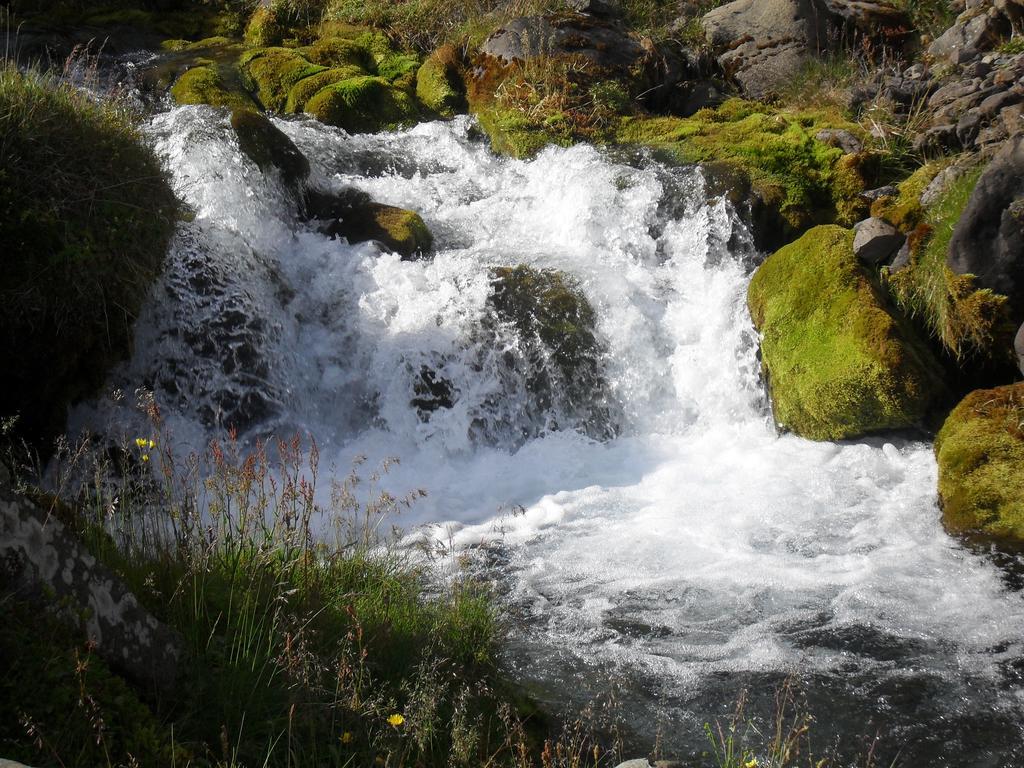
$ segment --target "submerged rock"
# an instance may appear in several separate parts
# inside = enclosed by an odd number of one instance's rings
[[[767,258],[750,283],[748,298],[751,315],[762,336],[762,364],[770,387],[776,420],[782,428],[815,440],[845,439],[880,430],[920,426],[929,412],[946,397],[940,366],[909,324],[889,311],[882,294],[857,262],[853,252],[853,232],[834,226],[819,226]]]
[[[936,439],[935,446],[939,472],[939,493],[945,526],[954,533],[975,532],[1024,541],[1024,382],[1012,385],[972,392],[950,413]]]

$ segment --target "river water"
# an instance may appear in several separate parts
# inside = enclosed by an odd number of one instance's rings
[[[396,520],[411,536],[446,541],[495,578],[510,624],[508,664],[549,706],[573,708],[614,688],[633,749],[646,750],[659,736],[667,752],[686,757],[706,749],[702,724],[724,715],[744,688],[754,716],[768,713],[775,688],[791,674],[815,717],[815,746],[861,766],[877,735],[877,765],[1010,766],[1024,758],[1024,603],[1003,569],[944,533],[935,499],[936,470],[930,444],[892,437],[849,443],[816,443],[776,433],[758,373],[757,340],[745,307],[746,284],[760,259],[742,222],[724,199],[709,199],[699,171],[584,146],[547,149],[531,161],[496,158],[466,117],[391,134],[354,136],[310,121],[278,122],[313,163],[313,183],[324,189],[360,188],[379,201],[418,210],[436,238],[433,258],[410,263],[371,244],[347,245],[298,220],[295,199],[240,154],[224,114],[199,106],[158,113],[147,128],[196,218],[180,225],[164,276],[139,322],[134,357],[112,376],[111,387],[152,389],[180,447],[198,447],[230,423],[242,426],[242,439],[299,433],[316,439],[325,465],[345,474],[355,456],[401,458],[381,482],[398,494],[421,488],[429,494]],[[492,267],[522,264],[566,273],[594,307],[601,348],[598,405],[559,395],[539,403],[529,380],[549,360],[491,309]],[[127,401],[104,398],[72,413],[72,426],[132,435],[143,429]],[[416,408],[425,369],[448,384],[450,407]]]

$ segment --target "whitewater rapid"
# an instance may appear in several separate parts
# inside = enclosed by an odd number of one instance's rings
[[[277,122],[311,160],[314,185],[331,190],[357,186],[378,201],[418,210],[435,236],[432,259],[410,263],[371,244],[350,246],[298,221],[295,199],[240,154],[224,115],[206,107],[183,107],[155,116],[148,130],[196,218],[180,226],[166,273],[139,322],[134,357],[113,376],[112,388],[152,388],[179,445],[198,449],[232,417],[246,419],[244,438],[301,433],[317,440],[324,465],[344,475],[356,456],[400,459],[381,482],[398,495],[422,488],[428,495],[395,521],[411,535],[447,541],[498,570],[522,674],[581,698],[624,679],[638,724],[656,710],[698,729],[744,686],[767,689],[785,674],[800,673],[825,716],[856,737],[882,731],[898,749],[910,744],[935,765],[1003,765],[1021,751],[1024,603],[991,560],[944,534],[935,497],[935,467],[930,444],[895,438],[820,444],[776,433],[758,373],[757,340],[745,307],[746,285],[760,257],[728,200],[708,197],[702,175],[693,168],[669,168],[641,155],[615,155],[587,146],[548,149],[526,162],[493,156],[467,117],[392,134],[352,136],[309,120]],[[492,267],[522,264],[567,273],[594,307],[614,438],[598,441],[574,429],[569,411],[522,418],[529,398],[521,339],[507,326],[485,332]],[[72,426],[131,435],[144,428],[127,399],[104,398],[73,413]],[[455,403],[425,416],[410,405],[423,365],[452,382]],[[971,746],[971,736],[988,728],[1006,742]],[[680,734],[680,750],[697,750]]]

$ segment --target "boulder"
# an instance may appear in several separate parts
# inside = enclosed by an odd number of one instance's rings
[[[235,132],[241,151],[248,157],[265,173],[274,169],[278,172],[287,187],[297,192],[309,176],[310,168],[309,161],[288,136],[278,128],[266,117],[250,110],[234,110],[231,116],[231,125]]]
[[[420,101],[430,110],[444,117],[450,117],[467,108],[466,99],[460,73],[462,63],[458,52],[452,44],[445,44],[428,57],[416,73],[416,94]]]
[[[1008,297],[1011,318],[1018,322],[1024,319],[1024,135],[1019,135],[1006,143],[993,159],[979,179],[955,228],[948,248],[947,263],[956,274],[975,274],[980,286]]]
[[[1018,363],[1018,367],[1024,375],[1024,324],[1022,324],[1017,333],[1014,340],[1014,350]]]
[[[882,219],[872,217],[864,220],[854,226],[855,237],[853,246],[855,255],[865,265],[875,267],[888,262],[899,250],[906,240],[905,236],[889,223]]]
[[[756,272],[748,290],[748,303],[753,321],[761,333],[762,364],[770,389],[776,421],[783,428],[814,440],[834,440],[854,437],[875,431],[918,426],[946,396],[940,365],[907,321],[889,311],[882,292],[853,256],[854,232],[835,226],[819,226],[770,256]]]
[[[206,104],[216,107],[225,107],[233,109],[258,109],[258,106],[251,96],[242,89],[232,87],[229,80],[218,66],[195,66],[180,75],[169,92],[176,103],[184,105]]]
[[[948,416],[935,441],[939,475],[939,494],[945,527],[953,533],[979,533],[1024,542],[1024,382],[992,389],[975,391],[966,396]]]
[[[927,51],[933,57],[960,64],[976,58],[981,52],[991,50],[1011,33],[1011,25],[1009,19],[994,8],[968,10],[961,14],[953,25],[931,43]]]
[[[183,644],[176,632],[153,617],[117,577],[93,558],[55,516],[13,492],[4,469],[0,475],[0,560],[5,561],[17,584],[27,592],[51,596],[61,605],[71,607],[69,618],[83,617],[85,632],[105,660],[115,669],[153,692],[168,692],[175,686]]]
[[[848,154],[858,154],[864,151],[864,145],[862,141],[849,131],[842,129],[824,129],[819,131],[815,136],[816,140],[830,146],[841,149]]]
[[[764,99],[780,92],[814,58],[835,47],[837,41],[855,45],[863,38],[869,38],[884,47],[902,48],[912,26],[905,13],[886,3],[855,0],[733,0],[703,15],[701,24],[713,48],[718,54],[718,63],[739,85],[745,94],[751,98]]]
[[[554,57],[570,55],[586,58],[592,65],[608,72],[626,73],[644,54],[644,48],[620,27],[605,20],[592,18],[577,14],[544,17],[538,16],[516,18],[492,34],[480,48],[480,52],[508,65],[515,61],[525,62],[538,57]]]

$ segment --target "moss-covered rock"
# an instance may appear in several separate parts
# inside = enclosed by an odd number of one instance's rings
[[[287,29],[279,13],[274,7],[260,6],[252,14],[246,26],[244,34],[244,40],[248,45],[256,47],[267,47],[280,45],[287,33]]]
[[[287,186],[297,192],[310,173],[309,161],[286,134],[279,129],[264,115],[248,110],[235,110],[231,116],[231,123],[242,151],[265,172],[276,169]]]
[[[636,117],[623,120],[615,136],[619,143],[649,146],[667,152],[681,162],[730,162],[747,173],[760,197],[767,203],[774,203],[795,234],[816,223],[838,223],[849,227],[866,213],[866,206],[857,195],[867,187],[873,159],[867,155],[850,155],[817,139],[816,135],[824,128],[842,128],[860,134],[859,128],[828,112],[793,112],[775,109],[759,103],[732,99],[713,109],[702,109],[690,118],[664,117]]]
[[[171,95],[178,104],[186,105],[205,104],[217,107],[226,107],[232,109],[258,109],[256,102],[242,88],[232,88],[220,67],[213,65],[193,67],[182,74],[171,88]]]
[[[419,115],[418,105],[409,94],[394,87],[381,77],[365,75],[347,79],[327,86],[306,102],[304,111],[322,122],[342,128],[353,133],[373,132],[405,126],[414,123]]]
[[[0,247],[4,268],[0,273],[0,358],[9,362],[0,391],[0,414],[20,414],[23,433],[38,440],[63,429],[68,404],[92,394],[102,384],[111,365],[130,351],[133,321],[162,265],[174,226],[178,206],[161,166],[122,112],[91,100],[73,88],[0,68],[0,201]]]
[[[420,101],[430,110],[444,117],[451,117],[467,107],[460,73],[462,62],[454,45],[446,44],[430,55],[419,68],[416,75],[416,94]]]
[[[239,64],[245,85],[253,93],[264,108],[273,111],[283,111],[286,106],[290,90],[303,79],[324,71],[325,67],[312,63],[295,49],[272,47],[270,48],[258,48],[248,51],[240,57]]]
[[[319,39],[309,46],[300,50],[306,58],[313,63],[329,68],[350,67],[357,67],[368,72],[375,68],[375,63],[372,52],[361,42],[357,39],[342,37],[328,37]]]
[[[953,533],[977,532],[1024,542],[1024,382],[1012,385],[972,392],[950,413],[938,435],[935,444],[939,473],[939,492],[945,526]]]
[[[366,75],[366,71],[356,66],[343,66],[322,71],[298,81],[289,91],[284,111],[291,114],[304,113],[307,102],[325,88],[341,81]]]
[[[784,428],[811,439],[824,440],[849,438],[875,431],[917,426],[947,397],[939,364],[908,323],[889,311],[882,295],[853,255],[853,232],[836,226],[818,226],[769,257],[754,276],[747,295],[751,315],[762,336],[762,363],[770,386],[776,420]]]

